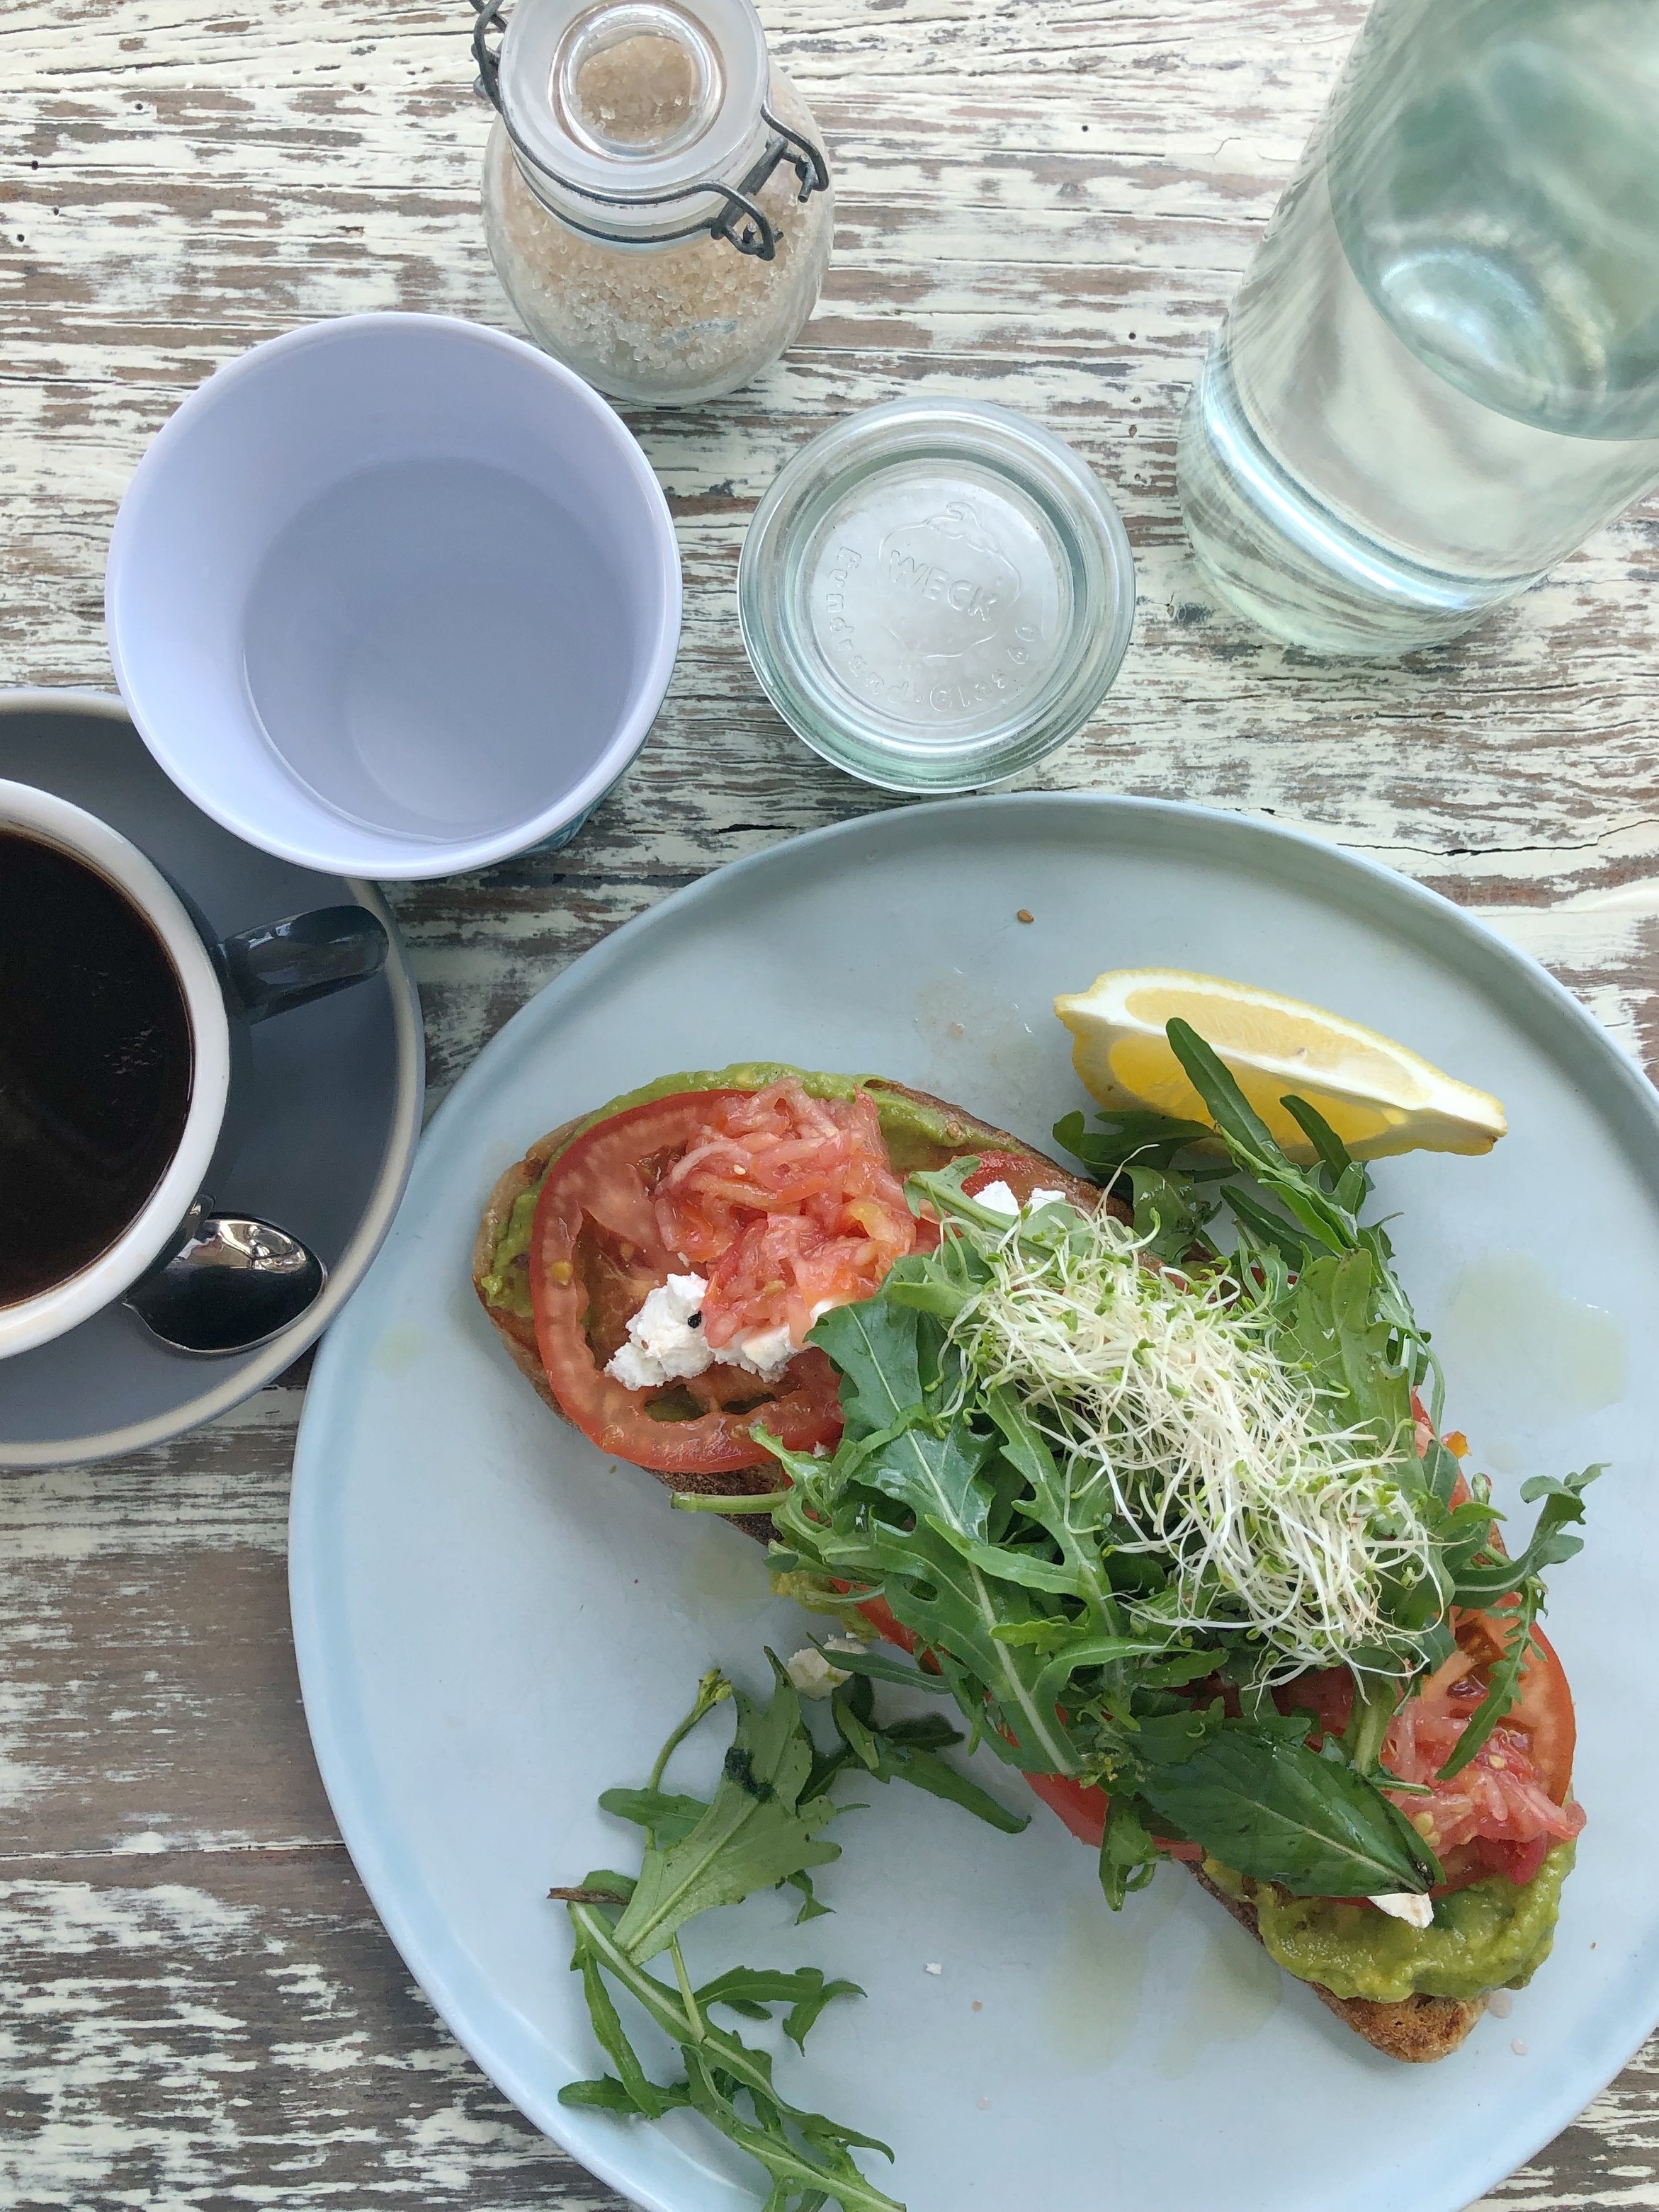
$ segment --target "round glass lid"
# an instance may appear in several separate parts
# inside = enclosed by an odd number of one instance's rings
[[[784,718],[814,750],[867,781],[897,791],[953,791],[998,781],[1023,771],[1075,733],[1107,691],[1127,645],[1133,610],[1133,560],[1120,517],[1086,464],[1062,441],[1009,410],[969,400],[916,398],[851,416],[811,442],[787,464],[755,512],[740,558],[739,609],[744,636],[759,680]]]
[[[769,68],[764,33],[748,0],[516,0],[501,50],[498,82],[501,112],[515,143],[535,168],[585,198],[657,205],[734,170],[754,154]]]

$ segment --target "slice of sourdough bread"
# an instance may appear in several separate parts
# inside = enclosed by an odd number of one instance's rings
[[[566,1419],[548,1384],[530,1319],[491,1302],[486,1288],[500,1241],[517,1200],[540,1181],[549,1164],[589,1122],[583,1115],[545,1134],[501,1176],[489,1195],[475,1241],[471,1267],[475,1291],[514,1364],[553,1412]],[[1407,2063],[1425,2063],[1446,2056],[1463,2042],[1485,2009],[1484,1997],[1472,2002],[1420,1996],[1394,2003],[1340,1998],[1316,1984],[1309,1984],[1315,1995],[1346,2025],[1379,2051]],[[909,1157],[894,1163],[906,1173],[982,1151],[1013,1152],[1043,1163],[1045,1179],[1081,1205],[1093,1206],[1101,1200],[1098,1189],[1012,1135],[927,1094],[872,1079],[867,1086],[875,1096],[901,1098],[926,1109],[939,1137],[932,1157]],[[757,1479],[753,1470],[700,1475],[649,1469],[671,1489],[738,1497],[752,1490]],[[1245,1901],[1231,1899],[1194,1867],[1194,1878],[1260,1942],[1255,1909]],[[771,1536],[770,1522],[763,1516],[733,1516],[733,1524],[764,1544]]]

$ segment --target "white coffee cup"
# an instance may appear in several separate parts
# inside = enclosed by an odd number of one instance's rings
[[[217,940],[205,920],[140,849],[95,816],[44,790],[0,780],[0,827],[77,859],[122,894],[152,929],[179,982],[189,1034],[189,1096],[181,1132],[148,1198],[113,1241],[76,1272],[30,1296],[0,1306],[0,1359],[48,1342],[117,1300],[185,1239],[209,1175],[228,1165],[224,1139],[239,1064],[245,1068],[248,1024],[369,977],[384,964],[387,940],[379,920],[362,907],[325,908]]]
[[[219,370],[184,402],[146,452],[123,500],[111,542],[105,594],[108,639],[121,691],[137,726],[166,773],[205,811],[240,837],[295,863],[332,874],[415,878],[469,870],[574,831],[634,757],[659,709],[677,651],[682,603],[678,550],[666,502],[641,449],[610,406],[569,370],[520,339],[450,317],[383,313],[306,326],[258,346]]]

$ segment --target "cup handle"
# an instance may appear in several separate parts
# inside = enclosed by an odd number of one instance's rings
[[[219,951],[229,983],[246,1021],[258,1022],[371,978],[383,969],[389,951],[386,933],[379,918],[360,905],[345,904],[316,909],[228,936],[221,942]]]

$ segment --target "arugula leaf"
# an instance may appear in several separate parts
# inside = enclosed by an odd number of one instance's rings
[[[1279,1100],[1312,1143],[1332,1194],[1355,1211],[1369,1194],[1370,1187],[1366,1170],[1355,1160],[1328,1121],[1307,1100],[1289,1094]]]
[[[957,1694],[971,1723],[982,1716],[972,1708],[988,1695],[994,1732],[987,1739],[1004,1759],[1036,1772],[1076,1772],[1079,1757],[1065,1725],[1036,1686],[1044,1664],[1038,1656],[998,1640],[997,1626],[1030,1617],[1030,1599],[1013,1584],[993,1583],[980,1567],[961,1557],[929,1527],[907,1534],[894,1531],[878,1536],[887,1602],[902,1625],[935,1653],[946,1654],[977,1682]]]
[[[848,2154],[849,2145],[873,2148],[891,2159],[889,2147],[815,2115],[795,2112],[772,2092],[765,2101],[750,2093],[757,2116],[752,2123],[742,2118],[728,2085],[732,2079],[706,2041],[689,2048],[685,2053],[690,2104],[763,2166],[774,2181],[765,2212],[813,2211],[830,2195],[849,2212],[878,2212],[891,2202],[862,2179]],[[764,2068],[770,2091],[769,2060]]]
[[[858,1478],[922,1517],[933,1516],[970,1538],[984,1534],[992,1494],[981,1474],[994,1443],[955,1421],[937,1428],[924,1426],[931,1411],[923,1376],[922,1316],[878,1297],[830,1310],[812,1329],[810,1340],[827,1352],[842,1374],[842,1402],[851,1441],[878,1431],[888,1439],[857,1465]]]
[[[957,1530],[934,1515],[926,1516],[926,1524],[962,1557],[993,1577],[1038,1592],[1080,1597],[1085,1595],[1079,1572],[1073,1565],[1048,1559],[1033,1550],[981,1542]]]
[[[1326,1393],[1332,1426],[1367,1425],[1381,1453],[1398,1455],[1403,1440],[1416,1478],[1409,1379],[1405,1367],[1393,1355],[1392,1334],[1386,1322],[1374,1317],[1375,1262],[1368,1250],[1358,1249],[1310,1261],[1275,1314],[1274,1346],[1288,1364],[1301,1367],[1317,1389]]]
[[[850,1650],[838,1647],[831,1651],[824,1644],[815,1644],[813,1648],[817,1649],[829,1662],[842,1671],[877,1680],[882,1680],[936,1695],[950,1695],[948,1686],[936,1674],[918,1668],[913,1662],[895,1658],[878,1650]]]
[[[1139,1767],[1175,1768],[1191,1759],[1218,1730],[1223,1720],[1219,1699],[1203,1708],[1171,1700],[1172,1710],[1137,1714],[1131,1738],[1133,1756]]]
[[[659,2087],[646,2074],[623,2027],[621,2019],[600,1971],[599,1959],[592,1947],[578,1941],[571,1964],[581,1977],[592,2027],[603,2051],[617,2067],[619,2078],[602,2077],[600,2081],[573,2083],[561,2092],[561,2102],[589,2104],[605,2101],[613,2109],[628,2109],[652,2120],[687,2100],[681,2086]],[[573,1922],[578,1911],[594,1912],[595,1907],[570,1907]]]
[[[784,2033],[804,2052],[805,2038],[827,2006],[840,1996],[862,1996],[866,1993],[859,1984],[845,1979],[827,1982],[820,1968],[805,1967],[788,1972],[736,1967],[697,1988],[694,1996],[703,2011],[719,2003],[749,2018],[769,2019],[771,2006],[786,2003],[790,2008],[784,2023]]]
[[[579,1889],[552,1892],[567,1902],[574,1932],[572,1968],[580,1974],[595,2036],[617,2072],[567,2086],[563,2103],[647,2120],[689,2105],[760,2162],[772,2180],[771,2212],[817,2212],[831,2199],[847,2212],[903,2212],[865,2179],[850,2154],[858,2148],[892,2154],[873,2138],[782,2100],[772,2080],[772,2059],[709,2017],[714,2007],[761,2021],[784,2005],[783,2033],[799,2046],[830,2002],[864,1994],[854,1982],[826,1979],[821,1970],[735,1967],[693,1990],[678,1936],[693,1915],[732,1903],[767,1883],[789,1884],[804,1893],[798,1922],[828,1910],[814,1898],[809,1869],[840,1854],[816,1832],[840,1809],[830,1792],[843,1772],[904,1781],[972,1811],[1006,1833],[1027,1825],[937,1755],[960,1735],[937,1712],[884,1723],[875,1714],[872,1683],[862,1676],[838,1685],[830,1701],[839,1741],[828,1751],[815,1741],[786,1671],[769,1651],[775,1687],[764,1708],[736,1692],[737,1725],[720,1784],[708,1804],[661,1787],[671,1753],[708,1712],[734,1692],[716,1671],[704,1675],[693,1709],[665,1743],[646,1788],[606,1790],[605,1808],[647,1829],[647,1845],[638,1881],[602,1870]],[[623,2026],[609,1984],[623,1987],[678,2047],[685,2078],[664,2086],[648,2076]],[[647,1972],[646,1961],[666,1950],[674,1969],[674,1986]]]
[[[1149,1885],[1156,1873],[1159,1858],[1152,1838],[1130,1796],[1115,1793],[1109,1800],[1099,1857],[1099,1875],[1102,1889],[1109,1907],[1115,1911],[1121,1910],[1128,1895]]]
[[[1255,1256],[1255,1248],[1276,1255],[1292,1273],[1298,1271],[1307,1264],[1314,1249],[1304,1231],[1236,1185],[1229,1184],[1222,1191],[1230,1209],[1248,1241],[1241,1249],[1246,1261]]]
[[[1000,1386],[985,1393],[985,1407],[1002,1436],[1004,1455],[1029,1487],[1021,1506],[1055,1544],[1072,1577],[1071,1592],[1085,1601],[1099,1623],[1112,1632],[1121,1628],[1121,1615],[1106,1575],[1098,1537],[1111,1520],[1113,1501],[1109,1475],[1104,1467],[1070,1460],[1063,1469],[1011,1389]]]
[[[1361,1896],[1426,1891],[1439,1876],[1439,1869],[1407,1820],[1373,1786],[1343,1761],[1322,1756],[1277,1732],[1267,1735],[1243,1723],[1228,1723],[1180,1765],[1146,1766],[1139,1790],[1156,1814],[1230,1868],[1258,1880],[1275,1881],[1295,1895]]]
[[[619,2079],[606,2075],[569,2082],[559,2092],[559,2101],[566,2106],[606,2111],[618,2117],[659,2118],[664,2111],[689,2104],[690,2096],[682,2085],[659,2089],[653,2083],[652,2103],[647,2106],[641,2105]]]
[[[1132,1176],[1135,1233],[1147,1240],[1147,1248],[1157,1256],[1172,1263],[1185,1261],[1194,1248],[1204,1249],[1206,1226],[1217,1211],[1216,1204],[1198,1199],[1191,1176],[1136,1164]]]
[[[671,2109],[690,2106],[758,2161],[772,2179],[771,2212],[813,2212],[831,2198],[847,2212],[902,2212],[902,2207],[865,2179],[850,2154],[854,2148],[872,2148],[890,2158],[888,2147],[842,2124],[787,2103],[775,2087],[770,2054],[752,2048],[707,2017],[684,1975],[677,1990],[649,1973],[617,1940],[617,1929],[601,1907],[574,1903],[568,1909],[574,1938],[573,1967],[580,1973],[597,2037],[617,2069],[617,2076],[570,2084],[560,2092],[561,2103],[656,2119]],[[678,2046],[686,2078],[664,2087],[651,2081],[631,2049],[604,1977],[615,1979]],[[816,1994],[802,1990],[800,1998],[811,2006]]]
[[[1124,1167],[1165,1169],[1184,1151],[1194,1146],[1214,1147],[1216,1133],[1210,1126],[1147,1110],[1108,1109],[1097,1117],[1103,1126],[1100,1132],[1087,1130],[1081,1112],[1072,1112],[1053,1126],[1053,1137],[1098,1180],[1108,1182]]]
[[[1215,1654],[1170,1653],[1170,1646],[1146,1638],[1101,1636],[1089,1633],[1085,1626],[1060,1645],[1037,1677],[1035,1695],[1058,1705],[1069,1693],[1068,1686],[1073,1675],[1085,1669],[1121,1668],[1127,1662],[1165,1662],[1159,1671],[1176,1680],[1201,1679],[1215,1670]]]
[[[1220,1059],[1189,1024],[1177,1018],[1166,1024],[1166,1036],[1187,1074],[1199,1092],[1232,1158],[1285,1205],[1294,1218],[1317,1241],[1335,1252],[1351,1249],[1358,1241],[1358,1224],[1352,1209],[1322,1189],[1312,1176],[1290,1162]]]
[[[941,1800],[958,1805],[1002,1833],[1012,1835],[1023,1832],[1030,1824],[1030,1814],[1013,1812],[963,1773],[927,1748],[900,1746],[887,1757],[880,1779],[899,1778]]]
[[[908,1419],[923,1403],[918,1316],[915,1311],[895,1308],[889,1301],[878,1297],[832,1308],[814,1326],[809,1340],[828,1353],[842,1376],[841,1397],[847,1425],[854,1437],[888,1429]]]
[[[1481,1607],[1534,1580],[1547,1567],[1572,1557],[1582,1549],[1583,1539],[1570,1531],[1584,1519],[1583,1491],[1606,1470],[1602,1462],[1563,1478],[1533,1477],[1521,1486],[1522,1501],[1544,1500],[1530,1540],[1518,1557],[1489,1556],[1483,1564],[1461,1565],[1455,1576],[1455,1601]]]
[[[1450,1780],[1469,1765],[1513,1705],[1519,1691],[1520,1678],[1533,1636],[1541,1592],[1536,1581],[1526,1585],[1503,1658],[1490,1670],[1487,1689],[1447,1761],[1438,1771],[1439,1780]]]
[[[599,1801],[601,1809],[653,1831],[659,1841],[672,1844],[689,1834],[708,1808],[703,1800],[653,1789],[634,1790],[619,1788],[605,1790]]]
[[[707,1910],[738,1902],[756,1890],[775,1886],[795,1871],[830,1863],[840,1856],[840,1846],[817,1838],[836,1808],[827,1796],[798,1806],[798,1794],[811,1769],[813,1750],[801,1723],[799,1697],[781,1671],[770,1705],[758,1708],[740,1692],[735,1693],[739,1721],[714,1797],[692,1829],[665,1849],[648,1849],[633,1894],[617,1928],[617,1942],[641,1964],[666,1949],[685,1922]]]
[[[794,1925],[801,1925],[817,1917],[828,1916],[833,1909],[817,1899],[810,1873],[803,1869],[787,1877],[781,1886],[795,1888],[802,1897],[803,1902],[794,1916]]]
[[[1020,1833],[1030,1825],[1030,1814],[1013,1813],[965,1775],[936,1755],[939,1751],[962,1741],[962,1735],[936,1712],[879,1725],[873,1721],[868,1681],[837,1688],[831,1702],[832,1717],[845,1742],[866,1771],[881,1782],[900,1779],[945,1801],[956,1803],[1004,1833]]]
[[[975,1245],[966,1238],[949,1237],[932,1254],[910,1255],[896,1262],[883,1282],[882,1293],[889,1303],[914,1309],[947,1323],[954,1320],[989,1274],[988,1264]],[[962,1197],[957,1184],[969,1163],[958,1163],[957,1174],[945,1170],[933,1177],[912,1177],[912,1183],[927,1182],[939,1188],[942,1212],[988,1212]],[[1006,1217],[987,1216],[998,1221],[1006,1231]],[[914,1204],[919,1193],[906,1189]]]

